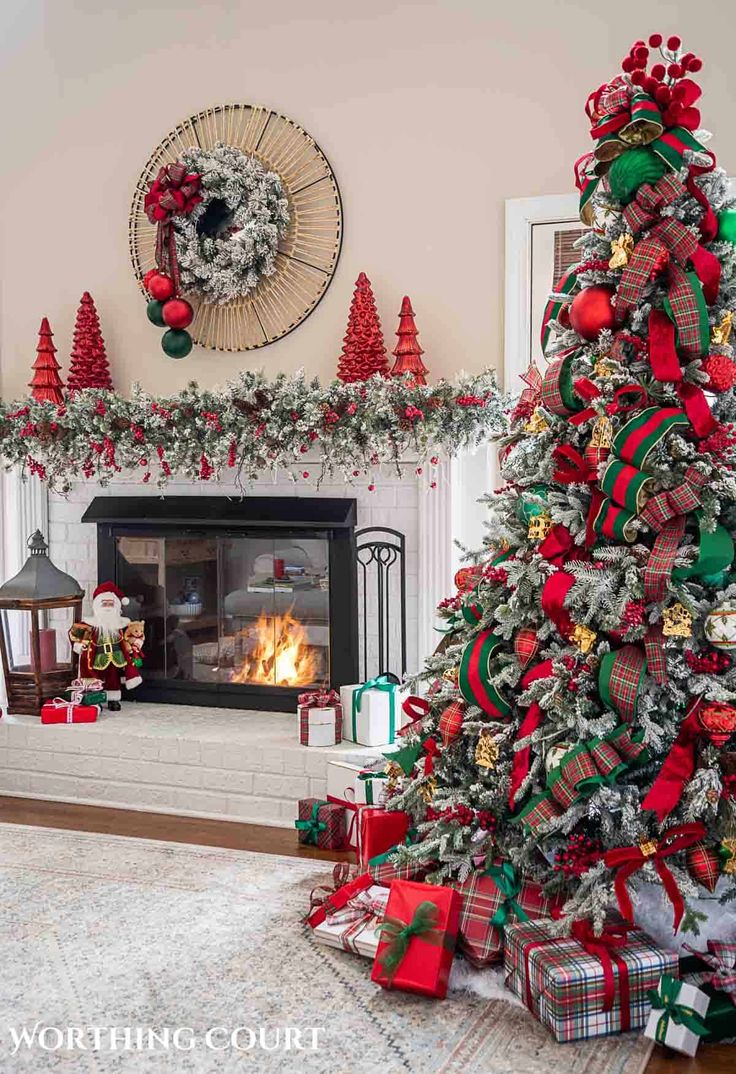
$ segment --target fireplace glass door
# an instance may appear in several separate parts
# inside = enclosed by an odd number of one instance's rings
[[[321,537],[180,536],[154,537],[117,536],[117,580],[132,602],[126,612],[145,621],[146,636],[144,674],[148,682],[161,679],[217,684],[242,684],[271,687],[306,687],[330,682],[329,559],[328,541]]]

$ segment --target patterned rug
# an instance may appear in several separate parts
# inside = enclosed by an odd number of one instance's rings
[[[261,1074],[545,1074],[564,1061],[566,1074],[642,1074],[649,1054],[649,1043],[635,1035],[561,1046],[521,1007],[459,991],[442,1003],[380,990],[369,981],[369,960],[317,945],[298,923],[312,887],[326,878],[324,864],[283,857],[102,835],[0,824],[0,1071],[4,1074],[239,1074],[246,1070]]]

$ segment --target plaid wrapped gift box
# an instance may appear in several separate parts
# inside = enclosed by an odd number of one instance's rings
[[[375,884],[353,893],[344,905],[327,913],[324,920],[314,925],[313,932],[315,938],[318,942],[369,958],[373,959],[377,951],[379,940],[378,928],[384,917],[389,891],[385,888]]]
[[[474,871],[463,883],[453,884],[463,899],[459,929],[458,948],[469,962],[477,968],[484,968],[503,959],[504,933],[507,923],[537,919],[551,916],[552,904],[545,896],[540,885],[532,881],[522,879],[509,862],[498,862],[485,871]]]
[[[307,692],[298,695],[298,707],[297,711],[300,745],[326,747],[342,743],[342,710],[339,694],[335,691],[322,690]]]
[[[559,1043],[624,1032],[645,1026],[651,1009],[648,991],[656,987],[663,972],[677,976],[678,959],[676,954],[660,950],[640,929],[629,929],[623,945],[597,951],[594,942],[588,944],[590,951],[574,936],[555,937],[550,934],[549,926],[538,921],[511,924],[506,927],[504,959],[507,985],[552,1033]]]
[[[298,832],[298,840],[300,844],[316,846],[321,849],[338,849],[344,846],[346,839],[346,811],[345,806],[313,798],[305,798],[298,801],[298,819],[294,822]]]

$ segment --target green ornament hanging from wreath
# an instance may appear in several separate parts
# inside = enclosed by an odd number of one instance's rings
[[[157,226],[156,267],[144,276],[143,283],[151,298],[147,311],[151,323],[167,328],[161,344],[166,354],[175,358],[186,357],[193,343],[187,329],[195,316],[191,305],[181,294],[195,295],[205,303],[220,305],[245,297],[255,290],[262,279],[275,273],[279,243],[287,231],[290,219],[288,201],[282,181],[276,173],[268,170],[253,156],[235,147],[218,143],[211,149],[187,148],[176,161],[161,168],[145,196],[144,209],[149,221]]]

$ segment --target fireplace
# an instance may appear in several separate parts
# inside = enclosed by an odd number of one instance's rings
[[[355,538],[356,505],[353,499],[285,497],[222,497],[176,496],[157,499],[149,497],[96,497],[82,519],[97,524],[99,581],[113,579],[131,600],[125,614],[145,621],[146,639],[142,686],[134,694],[139,700],[294,712],[297,693],[312,686],[358,681],[357,584]]]

